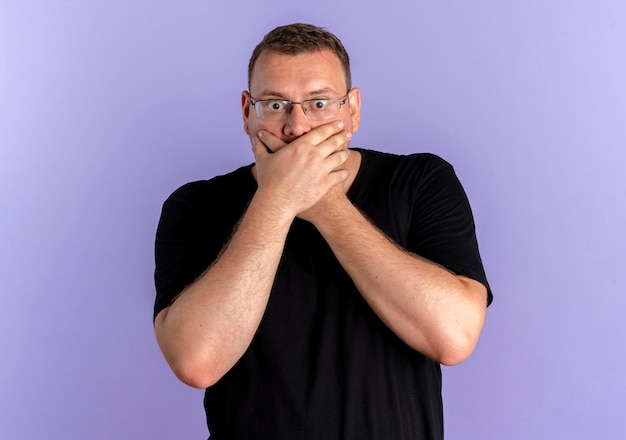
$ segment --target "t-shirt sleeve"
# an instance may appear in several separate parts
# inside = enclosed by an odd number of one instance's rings
[[[210,179],[188,183],[174,191],[164,203],[156,233],[155,248],[155,267],[154,278],[156,290],[156,297],[154,305],[154,318],[165,308],[169,306],[181,292],[207,270],[216,259],[230,238],[236,225],[240,219],[256,189],[256,183],[252,177],[249,165],[228,174]]]
[[[190,203],[186,200],[187,192],[183,186],[177,190],[164,202],[157,230],[155,242],[155,268],[154,277],[156,292],[156,297],[154,307],[154,319],[159,312],[170,305],[174,299],[190,282],[189,277],[185,275],[188,258],[188,233],[193,215],[193,210]]]
[[[214,241],[210,235],[205,232],[211,228],[210,217],[203,208],[207,203],[198,203],[200,183],[192,183],[179,188],[164,202],[157,230],[155,242],[155,268],[154,277],[156,292],[156,297],[154,307],[154,319],[160,311],[169,306],[180,293],[200,275],[204,272],[218,254],[222,244]]]
[[[429,165],[415,181],[414,196],[408,244],[409,250],[442,266],[456,274],[466,276],[484,284],[488,291],[488,305],[492,300],[492,293],[486,277],[479,251],[472,212],[467,196],[451,165],[437,156],[431,155],[428,159]]]

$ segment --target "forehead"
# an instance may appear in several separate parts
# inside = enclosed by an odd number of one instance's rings
[[[250,92],[255,96],[261,94],[279,94],[294,99],[319,90],[325,90],[343,95],[346,91],[346,79],[342,64],[337,56],[329,50],[324,51],[310,52],[293,55],[284,54],[273,51],[263,51],[258,58],[254,66],[251,77]]]

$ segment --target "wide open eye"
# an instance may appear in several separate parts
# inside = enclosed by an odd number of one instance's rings
[[[326,99],[315,99],[309,101],[308,111],[309,110],[313,112],[323,112],[329,109],[330,105],[330,100]]]
[[[271,113],[281,113],[286,111],[287,109],[287,102],[282,100],[269,100],[264,102],[264,110],[265,110]]]

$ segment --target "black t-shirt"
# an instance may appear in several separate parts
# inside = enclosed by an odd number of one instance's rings
[[[251,345],[234,367],[213,386],[206,390],[205,403],[208,425],[213,439],[342,439],[443,439],[440,366],[405,344],[381,322],[364,300],[319,233],[310,223],[296,219],[291,227],[265,313]],[[363,163],[347,196],[373,223],[399,245],[456,273],[468,276],[488,286],[478,251],[471,211],[465,194],[451,166],[436,156],[428,154],[401,156],[360,149]],[[208,267],[228,240],[256,189],[256,183],[248,166],[210,180],[190,183],[176,190],[165,203],[157,232],[155,279],[157,292],[154,317]]]

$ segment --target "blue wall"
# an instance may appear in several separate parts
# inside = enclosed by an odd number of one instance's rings
[[[0,245],[0,437],[16,439],[162,439],[207,437],[200,392],[177,382],[162,358],[152,332],[153,237],[163,199],[182,182],[215,176],[253,160],[240,117],[240,93],[246,86],[246,66],[251,49],[271,27],[298,20],[325,26],[343,40],[353,59],[353,80],[363,93],[363,121],[352,145],[401,153],[430,151],[453,163],[472,201],[483,258],[495,295],[480,345],[469,361],[444,371],[447,439],[554,439],[620,438],[626,430],[623,409],[626,405],[626,334],[624,330],[626,221],[626,4],[621,0],[591,1],[371,1],[266,2],[152,1],[0,1]]]

